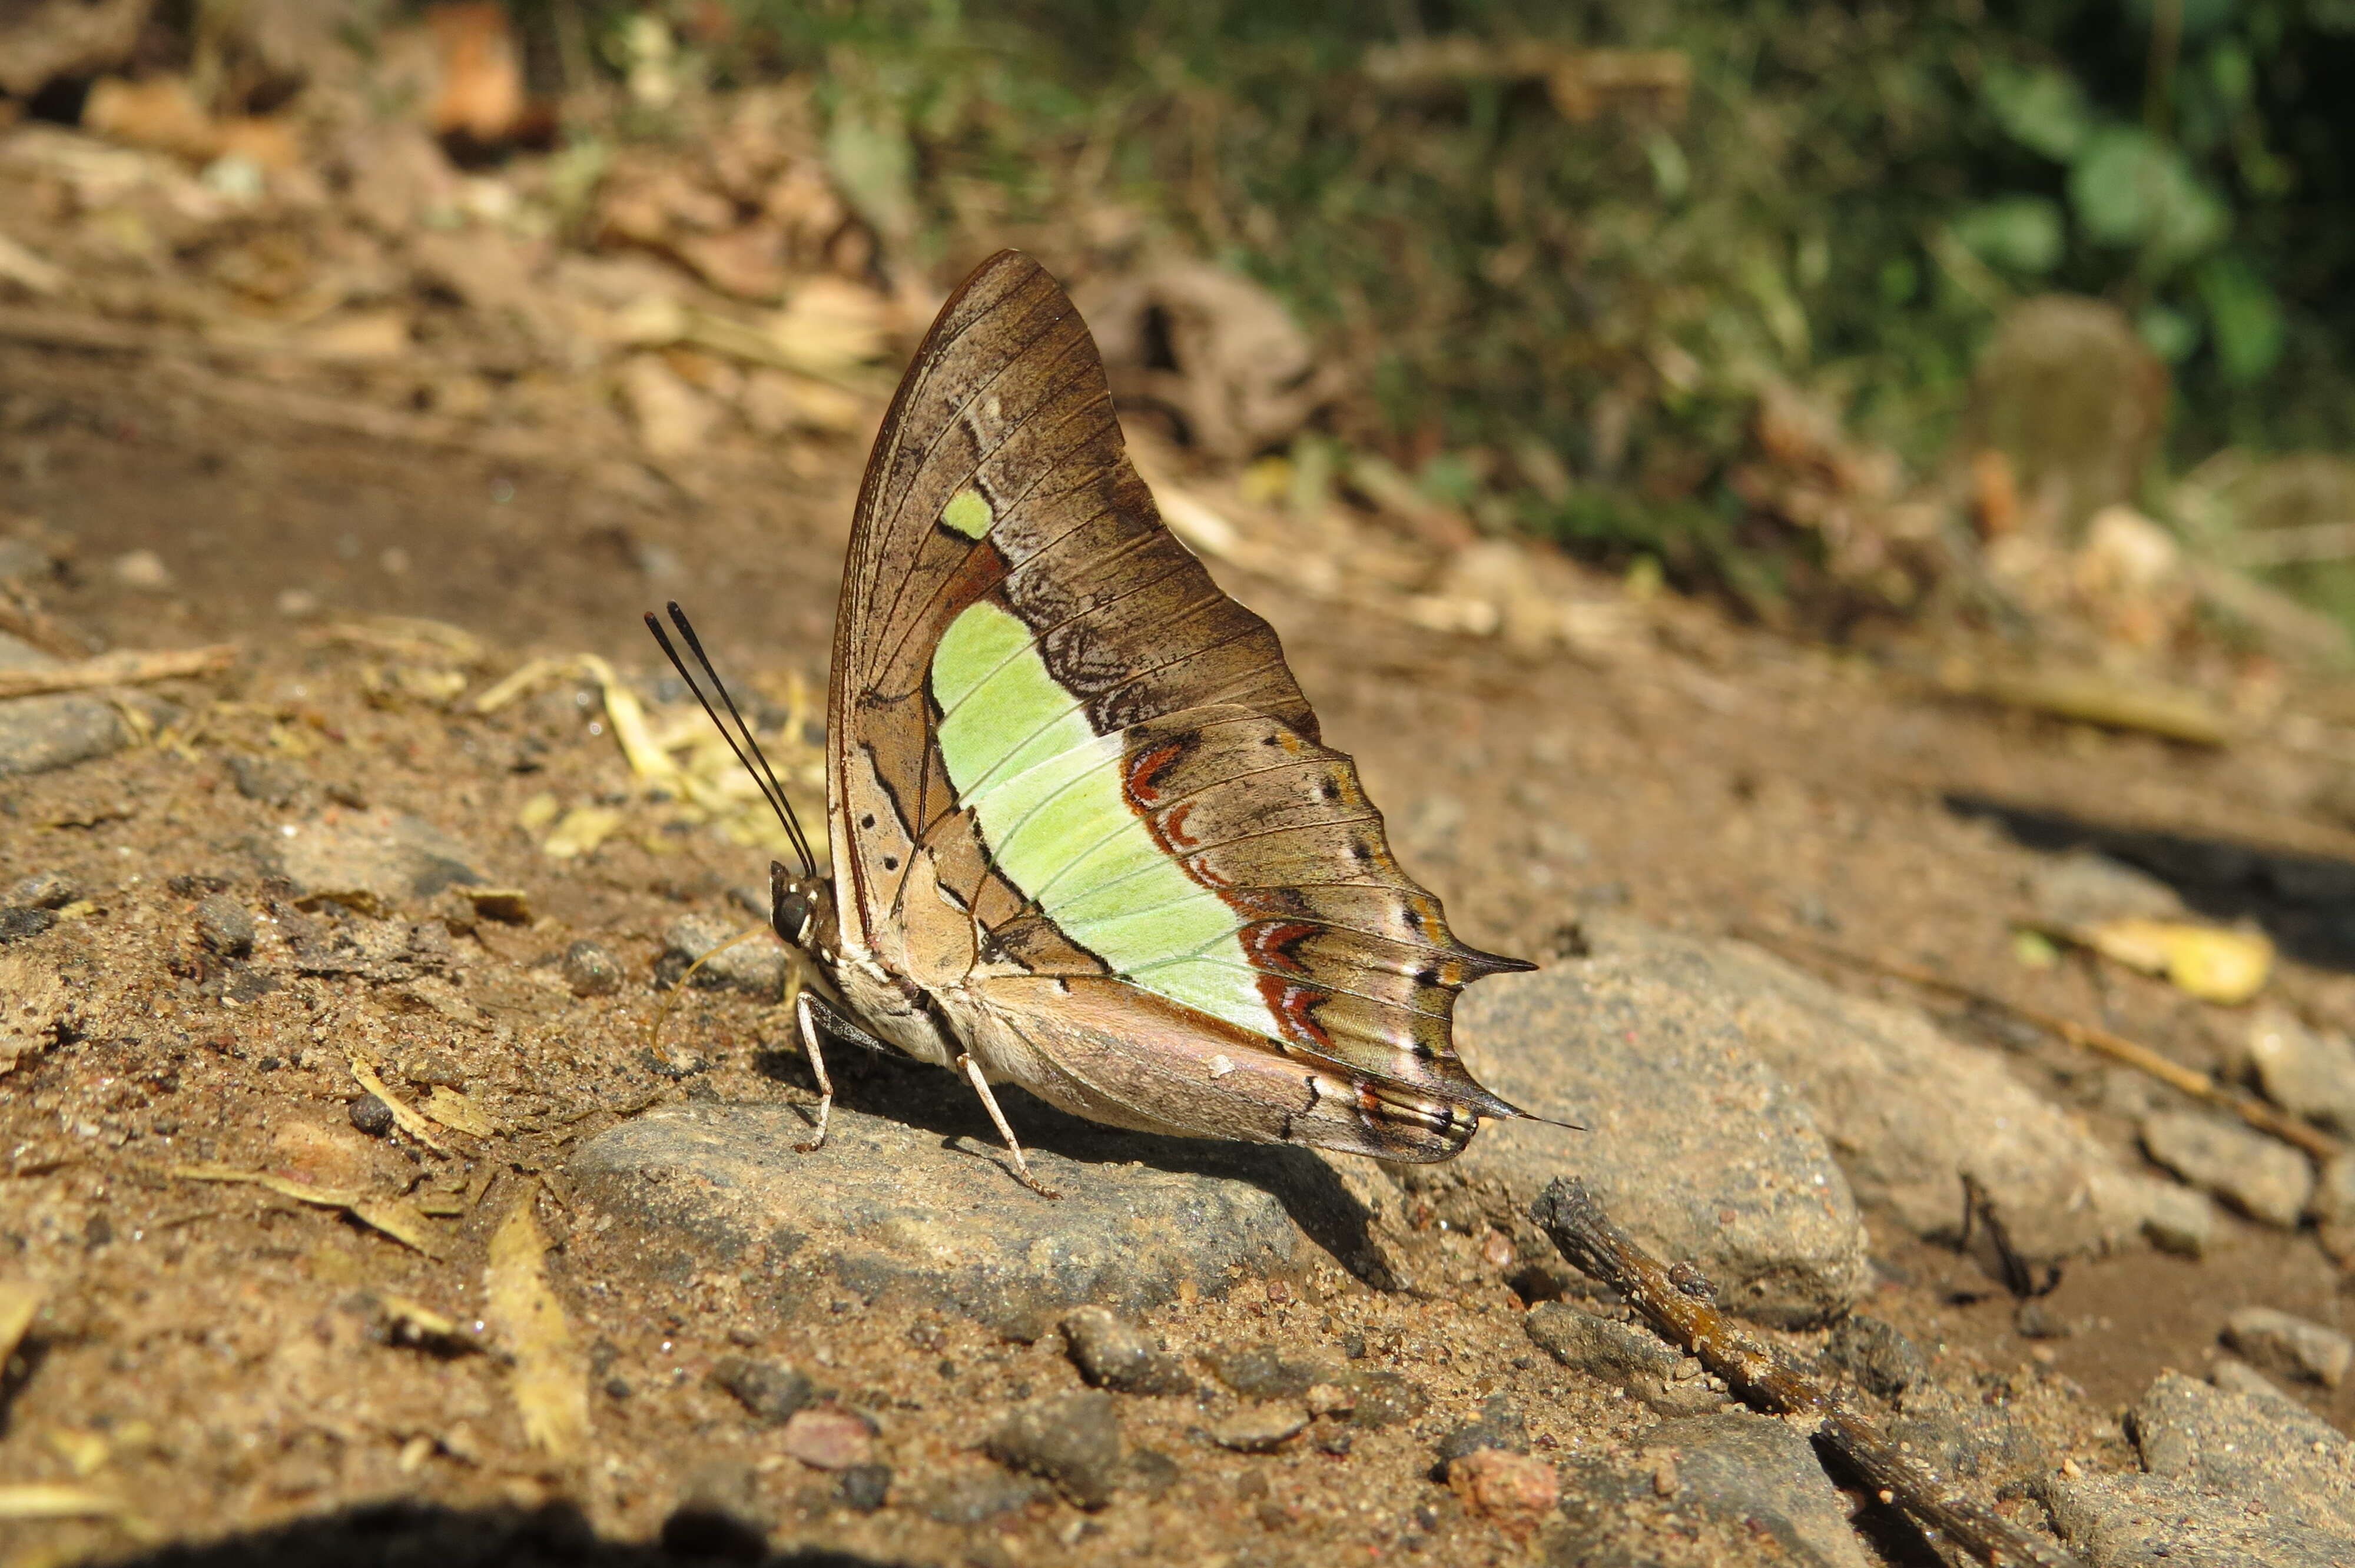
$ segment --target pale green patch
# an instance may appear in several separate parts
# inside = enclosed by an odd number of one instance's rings
[[[986,535],[994,521],[994,511],[977,490],[970,487],[956,493],[944,508],[941,518],[949,527],[968,537],[978,540]]]
[[[1265,1035],[1272,1022],[1239,939],[1241,922],[1231,906],[1192,879],[1162,850],[1124,797],[1122,737],[1095,736],[1082,705],[1050,674],[1027,625],[996,605],[981,601],[963,611],[945,630],[932,660],[932,687],[943,712],[938,741],[961,804],[974,811],[1000,869],[1073,940],[1099,955],[1116,972],[1173,1001]]]

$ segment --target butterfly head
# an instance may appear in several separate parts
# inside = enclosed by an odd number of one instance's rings
[[[824,874],[797,874],[782,863],[771,863],[772,920],[775,931],[785,942],[819,959],[830,959],[837,945],[837,930],[832,885]]]

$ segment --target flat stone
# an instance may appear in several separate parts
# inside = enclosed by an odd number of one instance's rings
[[[2044,858],[2025,878],[2029,906],[2044,920],[2062,927],[2088,927],[2119,917],[2181,918],[2185,912],[2180,897],[2170,885],[2133,866],[2087,849]]]
[[[0,700],[0,778],[36,774],[109,755],[129,743],[131,736],[112,705],[101,697],[81,694],[60,694]],[[0,671],[46,670],[59,667],[62,662],[14,637],[0,632]]]
[[[1114,1398],[1105,1393],[1092,1391],[1030,1402],[1008,1413],[984,1443],[985,1451],[1006,1466],[1051,1481],[1073,1504],[1092,1510],[1107,1504],[1121,1478],[1124,1447]]]
[[[2355,1341],[2337,1330],[2274,1308],[2254,1306],[2236,1309],[2228,1317],[2223,1337],[2228,1344],[2253,1362],[2288,1376],[2330,1387],[2339,1386],[2355,1360]]]
[[[83,897],[83,889],[71,877],[54,872],[41,872],[24,877],[10,888],[0,903],[27,907],[52,910],[60,909]]]
[[[843,1090],[823,1150],[800,1154],[811,1126],[801,1110],[783,1106],[679,1106],[658,1109],[587,1139],[570,1165],[587,1202],[611,1223],[615,1265],[681,1281],[712,1266],[757,1271],[780,1308],[826,1308],[836,1298],[896,1298],[943,1304],[1034,1339],[1076,1304],[1134,1312],[1170,1300],[1183,1288],[1217,1297],[1240,1276],[1296,1277],[1317,1263],[1364,1255],[1367,1217],[1324,1163],[1308,1150],[1156,1138],[1097,1127],[1048,1108],[1016,1088],[996,1091],[1039,1177],[1064,1195],[1052,1202],[1021,1187],[970,1088],[947,1072],[856,1056],[833,1069]],[[893,1107],[890,1119],[851,1108],[862,1093]],[[850,1073],[872,1072],[862,1090]]]
[[[1156,1350],[1135,1326],[1103,1308],[1082,1307],[1065,1316],[1060,1325],[1069,1354],[1084,1379],[1092,1385],[1141,1394],[1179,1394],[1192,1392],[1196,1384],[1177,1357]]]
[[[2343,1533],[2312,1529],[2275,1515],[2256,1496],[2217,1493],[2180,1480],[2152,1474],[2056,1478],[2047,1489],[2047,1501],[2056,1531],[2094,1568],[2348,1568],[2347,1539]]]
[[[1704,964],[1678,945],[1632,942],[1540,973],[1497,977],[1466,992],[1456,1009],[1456,1040],[1479,1078],[1504,1097],[1540,1115],[1582,1125],[1581,1133],[1524,1121],[1490,1123],[1453,1164],[1409,1179],[1498,1185],[1520,1213],[1552,1177],[1572,1172],[1584,1180],[1613,1215],[1658,1255],[1690,1262],[1712,1277],[1727,1308],[1765,1322],[1797,1326],[1838,1317],[1868,1284],[1864,1231],[1849,1189],[1804,1101],[1750,1050],[1727,1000]]]
[[[1953,1040],[1917,1008],[1851,996],[1749,944],[1681,938],[1651,932],[1649,942],[1688,956],[1698,979],[1726,999],[1755,1053],[1805,1097],[1859,1202],[1887,1214],[1914,1234],[1948,1244],[1959,1238],[1966,1173],[1983,1187],[2019,1254],[2033,1264],[2112,1249],[2137,1238],[2163,1203],[2171,1185],[2131,1170],[2068,1115],[2015,1077],[2001,1053]],[[1598,944],[1627,940],[1614,923],[1589,933]]]
[[[266,871],[293,883],[304,899],[336,903],[375,916],[429,902],[446,888],[485,883],[477,857],[469,846],[420,819],[383,809],[331,808],[307,821],[289,823],[254,842],[253,853]]]
[[[1208,1429],[1210,1439],[1219,1446],[1235,1452],[1258,1454],[1272,1453],[1307,1427],[1311,1417],[1304,1406],[1289,1402],[1248,1404],[1215,1423]]]
[[[2304,1153],[2253,1129],[2193,1111],[2159,1111],[2144,1118],[2140,1141],[2150,1158],[2185,1181],[2212,1192],[2252,1219],[2286,1229],[2296,1227],[2314,1188],[2314,1170]]]
[[[1822,1568],[1868,1568],[1871,1562],[1849,1524],[1847,1509],[1807,1440],[1781,1421],[1743,1412],[1694,1416],[1663,1423],[1636,1436],[1639,1448],[1668,1462],[1658,1474],[1672,1478],[1671,1504],[1740,1524],[1772,1539],[1781,1550],[1781,1560]]]
[[[1485,1519],[1518,1540],[1528,1537],[1548,1520],[1559,1504],[1561,1493],[1559,1476],[1552,1466],[1526,1455],[1486,1447],[1450,1461],[1446,1470],[1447,1484],[1472,1514]]]
[[[785,1423],[778,1442],[785,1453],[817,1469],[843,1471],[872,1462],[875,1429],[869,1421],[854,1412],[831,1405],[800,1408]]]
[[[2277,1394],[2229,1392],[2169,1371],[2158,1378],[2131,1410],[2131,1427],[2145,1467],[2151,1474],[2227,1496],[2256,1499],[2276,1517],[2305,1527],[2355,1538],[2355,1443],[2293,1401]]]
[[[774,1001],[783,996],[790,959],[782,945],[772,937],[757,935],[730,948],[726,945],[744,936],[749,927],[741,922],[707,915],[686,915],[674,921],[665,932],[666,948],[657,964],[657,977],[673,985],[698,960],[706,959],[687,982],[700,989],[730,989]]]
[[[2252,1023],[2244,1047],[2246,1059],[2265,1096],[2288,1111],[2344,1132],[2355,1131],[2355,1045],[2342,1033],[2313,1031],[2283,1008],[2266,1006]]]
[[[1284,1355],[1279,1346],[1257,1343],[1230,1343],[1218,1346],[1204,1354],[1203,1360],[1223,1384],[1246,1398],[1265,1399],[1299,1396],[1331,1374],[1334,1369]]]
[[[1725,1405],[1724,1394],[1705,1375],[1700,1361],[1679,1354],[1641,1328],[1604,1318],[1561,1302],[1544,1302],[1533,1307],[1524,1318],[1524,1327],[1530,1339],[1561,1363],[1620,1387],[1664,1416],[1689,1415],[1715,1412]]]

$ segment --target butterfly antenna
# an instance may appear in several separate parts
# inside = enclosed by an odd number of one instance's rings
[[[645,612],[645,620],[662,650],[722,736],[741,765],[745,768],[781,821],[800,861],[804,877],[815,875],[816,864],[811,845],[777,776],[706,653],[690,622],[675,600],[666,606],[670,619],[733,722],[734,728],[721,719],[653,612]]]

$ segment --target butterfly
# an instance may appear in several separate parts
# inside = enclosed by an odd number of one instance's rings
[[[946,302],[898,388],[864,472],[837,608],[826,714],[828,874],[677,604],[670,616],[736,724],[738,752],[785,823],[800,869],[772,864],[773,925],[822,981],[796,997],[797,1025],[821,1092],[811,1150],[822,1145],[834,1095],[820,1040],[849,1040],[959,1071],[978,1093],[1025,1183],[1044,1194],[991,1087],[1007,1082],[1088,1120],[1146,1132],[1308,1146],[1421,1163],[1454,1157],[1487,1118],[1529,1116],[1476,1082],[1451,1044],[1452,1006],[1472,980],[1534,966],[1473,949],[1452,936],[1438,899],[1401,870],[1350,758],[1329,747],[1269,624],[1228,597],[1166,526],[1127,453],[1095,341],[1060,286],[1035,260],[1008,249],[983,263]],[[645,619],[682,677],[703,694],[654,615]]]

